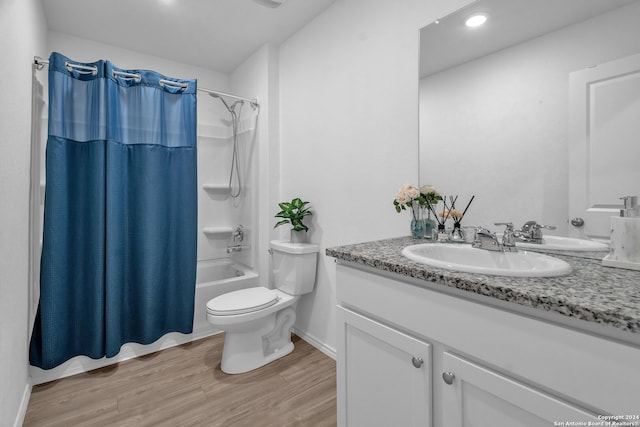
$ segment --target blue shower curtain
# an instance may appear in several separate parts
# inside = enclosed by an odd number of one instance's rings
[[[169,332],[192,333],[196,267],[197,212],[196,143],[196,81],[173,79],[149,70],[121,70],[108,61],[79,63],[54,52],[49,59],[49,131],[46,153],[46,181],[40,300],[30,347],[30,364],[48,370],[79,354],[94,358],[113,357],[125,342],[149,344]]]

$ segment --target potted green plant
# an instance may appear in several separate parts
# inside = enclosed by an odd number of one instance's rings
[[[290,202],[283,202],[279,203],[280,211],[274,216],[277,218],[284,218],[276,223],[274,227],[275,228],[281,225],[288,224],[292,225],[290,240],[293,243],[300,243],[304,241],[303,231],[307,233],[308,227],[303,222],[304,218],[312,215],[312,213],[307,205],[310,203],[299,198],[295,198]]]

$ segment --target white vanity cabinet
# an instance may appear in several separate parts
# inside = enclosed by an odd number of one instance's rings
[[[467,297],[468,292],[449,289],[442,292],[437,288],[446,286],[426,282],[422,283],[370,268],[339,263],[337,269],[338,330],[337,360],[338,402],[338,425],[344,427],[409,426],[460,427],[517,427],[575,425],[567,422],[597,423],[606,415],[628,416],[628,421],[640,423],[634,416],[640,415],[640,350],[636,347],[491,305]]]
[[[338,385],[338,403],[343,406],[339,412],[341,418],[340,425],[359,426],[431,426],[431,376],[432,368],[430,352],[430,345],[349,310],[338,308],[338,323],[341,327],[339,334],[342,345],[339,357],[338,369],[343,380]]]

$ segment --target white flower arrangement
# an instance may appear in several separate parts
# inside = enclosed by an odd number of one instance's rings
[[[436,204],[442,197],[432,185],[425,185],[419,188],[409,184],[404,184],[399,189],[393,202],[395,208],[398,213],[408,208],[412,208],[411,210],[415,220],[416,218],[416,213],[413,207],[422,207]]]

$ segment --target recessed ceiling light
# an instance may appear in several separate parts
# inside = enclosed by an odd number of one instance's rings
[[[465,21],[465,25],[472,28],[477,27],[482,25],[486,22],[488,18],[486,14],[476,14],[471,16]]]

